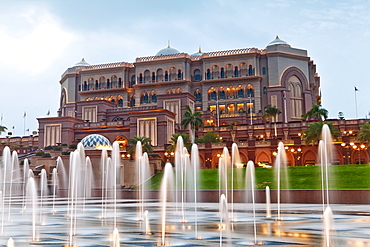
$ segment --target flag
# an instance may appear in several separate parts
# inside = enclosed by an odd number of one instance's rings
[[[359,91],[356,86],[354,88],[355,92],[358,91]]]
[[[26,113],[25,111],[23,117],[26,117]]]
[[[50,108],[47,113],[48,117],[50,114]]]

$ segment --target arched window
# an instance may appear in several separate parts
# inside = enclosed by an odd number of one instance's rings
[[[110,89],[111,87],[111,83],[109,79],[107,79],[107,89]]]
[[[139,78],[139,84],[142,84],[143,82],[143,77],[142,73],[140,73]]]
[[[130,87],[134,87],[132,86],[136,84],[136,77],[134,74],[131,78],[131,82]],[[120,77],[120,79],[121,79],[121,78]]]
[[[91,88],[92,89],[94,89],[94,79],[90,77],[88,80],[88,83],[86,87],[86,90],[84,88],[84,91],[87,91]]]
[[[145,70],[144,73],[144,83],[149,83],[151,80],[150,71],[149,70]]]
[[[253,74],[253,69],[252,65],[250,65],[248,70],[248,74],[249,76],[253,76],[254,72]]]
[[[177,88],[175,91],[175,93],[182,93],[182,89],[181,88]]]
[[[201,80],[201,73],[199,69],[195,69],[197,70],[194,70],[194,81],[196,82],[200,82]]]
[[[99,90],[100,88],[98,80],[96,80],[95,85],[95,90]]]
[[[178,80],[182,80],[183,76],[182,78],[182,73],[180,69],[179,68],[177,78]]]
[[[111,83],[113,88],[116,87],[114,88],[120,87],[122,86],[117,85],[117,76],[113,75],[111,78]]]
[[[134,107],[135,105],[135,95],[132,95],[129,100],[129,105],[130,107]]]
[[[227,94],[227,97],[228,99],[235,98],[235,90],[233,86],[229,86],[226,90]]]
[[[176,68],[175,67],[171,67],[170,70],[170,76],[169,80],[172,81],[176,80],[177,76],[176,72]]]
[[[226,99],[226,95],[225,91],[223,87],[220,87],[219,90],[219,99]]]
[[[212,66],[212,79],[218,79],[219,77],[219,67],[217,65],[213,65],[215,66]]]
[[[173,93],[172,89],[167,89],[166,92],[166,94],[173,94]]]
[[[291,113],[291,117],[294,118],[299,118],[302,114],[303,99],[302,92],[302,86],[301,82],[297,76],[291,76],[288,80],[290,97]]]
[[[154,91],[152,91],[150,97],[150,101],[153,103],[157,103],[157,99],[156,92]]]
[[[104,89],[106,87],[105,82],[106,84],[105,77],[100,77],[99,80],[99,89]]]
[[[230,78],[233,77],[233,66],[231,64],[227,64],[226,67],[226,78]]]
[[[156,81],[156,77],[154,72],[152,72],[152,80],[151,78],[152,83],[155,83]]]
[[[165,71],[165,81],[168,81],[169,79],[168,71]]]
[[[240,66],[240,76],[247,76],[248,71],[247,68],[247,64],[245,63],[241,63]]]
[[[234,75],[234,77],[239,77],[239,70],[237,66],[235,66]]]
[[[225,78],[225,72],[223,67],[221,67],[221,76],[219,77],[224,78]]]
[[[240,98],[244,98],[244,90],[242,86],[240,84],[237,88],[237,97]]]
[[[267,88],[265,87],[263,87],[263,94],[267,94]]]
[[[122,79],[120,78],[118,78],[118,86],[119,88],[123,87]],[[135,80],[135,76],[133,76],[134,81]]]
[[[248,84],[247,87],[247,97],[254,97],[254,89],[252,85],[250,84]]]
[[[208,100],[216,100],[217,98],[217,94],[215,88],[213,88],[213,87],[209,89],[208,92]]]
[[[266,72],[266,67],[263,67],[262,70],[262,75],[266,75],[267,71]]]
[[[81,85],[79,83],[78,87],[78,91],[81,91]],[[83,82],[86,83],[86,82],[87,81]]]
[[[196,98],[196,100],[197,102],[202,101],[202,96],[200,90],[201,89],[196,89],[194,93],[194,95]]]
[[[211,73],[210,69],[207,69],[206,77],[208,81],[209,80],[211,79]]]
[[[119,107],[123,107],[123,99],[121,95],[120,95],[116,98],[118,99],[118,103],[117,106]]]
[[[83,91],[87,91],[88,89],[88,85],[86,81],[85,80],[83,87]]]
[[[147,92],[143,92],[141,95],[140,100],[140,104],[145,104],[149,103],[149,97]]]
[[[157,72],[157,82],[162,82],[163,80],[163,70],[162,69],[158,69]]]

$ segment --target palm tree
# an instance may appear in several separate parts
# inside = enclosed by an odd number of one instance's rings
[[[272,118],[274,119],[274,128],[275,136],[277,136],[277,128],[276,124],[277,116],[282,113],[280,109],[279,109],[275,106],[268,105],[265,109],[265,113],[262,117],[265,119]]]
[[[178,138],[181,136],[183,139],[184,146],[187,148],[188,152],[190,152],[192,144],[191,145],[190,139],[188,134],[184,133],[177,133],[173,134],[170,141],[168,142],[172,145],[168,146],[168,147],[166,151],[169,152],[175,152],[176,150],[176,146]]]
[[[138,141],[140,141],[142,146],[142,151],[148,153],[146,154],[150,154],[153,153],[152,146],[151,144],[150,144],[152,140],[150,138],[143,136],[134,136],[134,138],[128,140],[130,147],[128,150],[128,152],[131,156],[131,158],[133,154],[135,154],[136,149],[136,145]]]
[[[302,119],[308,120],[315,119],[321,122],[324,120],[326,120],[328,117],[328,111],[324,108],[322,108],[321,104],[316,104],[318,105],[313,105],[311,109],[305,114],[301,115]]]
[[[220,136],[212,131],[208,131],[202,136],[204,137],[198,138],[197,138],[196,142],[199,143],[207,143],[205,142],[217,143],[221,142],[221,140]]]
[[[356,139],[362,143],[366,143],[368,146],[370,143],[370,122],[362,125],[359,127],[361,128],[358,133]]]
[[[197,112],[195,111],[193,112],[189,105],[186,105],[186,111],[184,115],[184,117],[181,123],[181,124],[184,128],[188,128],[186,127],[190,126],[190,128],[192,143],[196,142],[195,141],[195,133],[198,129],[198,128],[203,126],[203,123],[201,117],[201,112]]]
[[[330,130],[333,139],[337,139],[341,134],[341,133],[336,127],[331,124],[333,123],[326,123],[319,121],[321,122],[316,122],[309,124],[308,128],[307,129],[303,131],[303,137],[305,140],[305,145],[313,144],[311,145],[313,145],[318,142],[321,138],[322,129],[324,124],[327,124]]]
[[[0,125],[0,135],[1,135],[3,131],[4,133],[7,129],[7,127],[3,126]]]

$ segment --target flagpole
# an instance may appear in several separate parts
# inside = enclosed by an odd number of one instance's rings
[[[357,86],[354,87],[355,91],[355,105],[356,115],[356,119],[358,119],[358,115],[357,104],[357,92],[359,90],[355,87]]]
[[[24,119],[24,137],[25,135],[25,131],[26,131],[25,127],[26,121],[26,112],[24,112],[24,117],[23,115]]]

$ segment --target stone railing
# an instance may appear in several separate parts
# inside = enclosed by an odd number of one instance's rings
[[[88,66],[81,68],[82,72],[84,70],[101,69],[107,68],[122,67],[133,67],[133,64],[125,62],[117,62],[113,63],[101,64]]]
[[[177,58],[181,58],[181,57],[185,58],[190,56],[186,53],[175,53],[177,54],[172,54],[166,55],[156,56],[140,57],[136,58],[136,62],[143,62],[159,60],[166,59]]]
[[[206,57],[212,57],[219,56],[232,55],[239,54],[254,53],[252,52],[259,53],[263,53],[266,51],[264,50],[260,50],[256,48],[243,48],[239,49],[227,50],[204,53],[202,56],[203,58]]]

